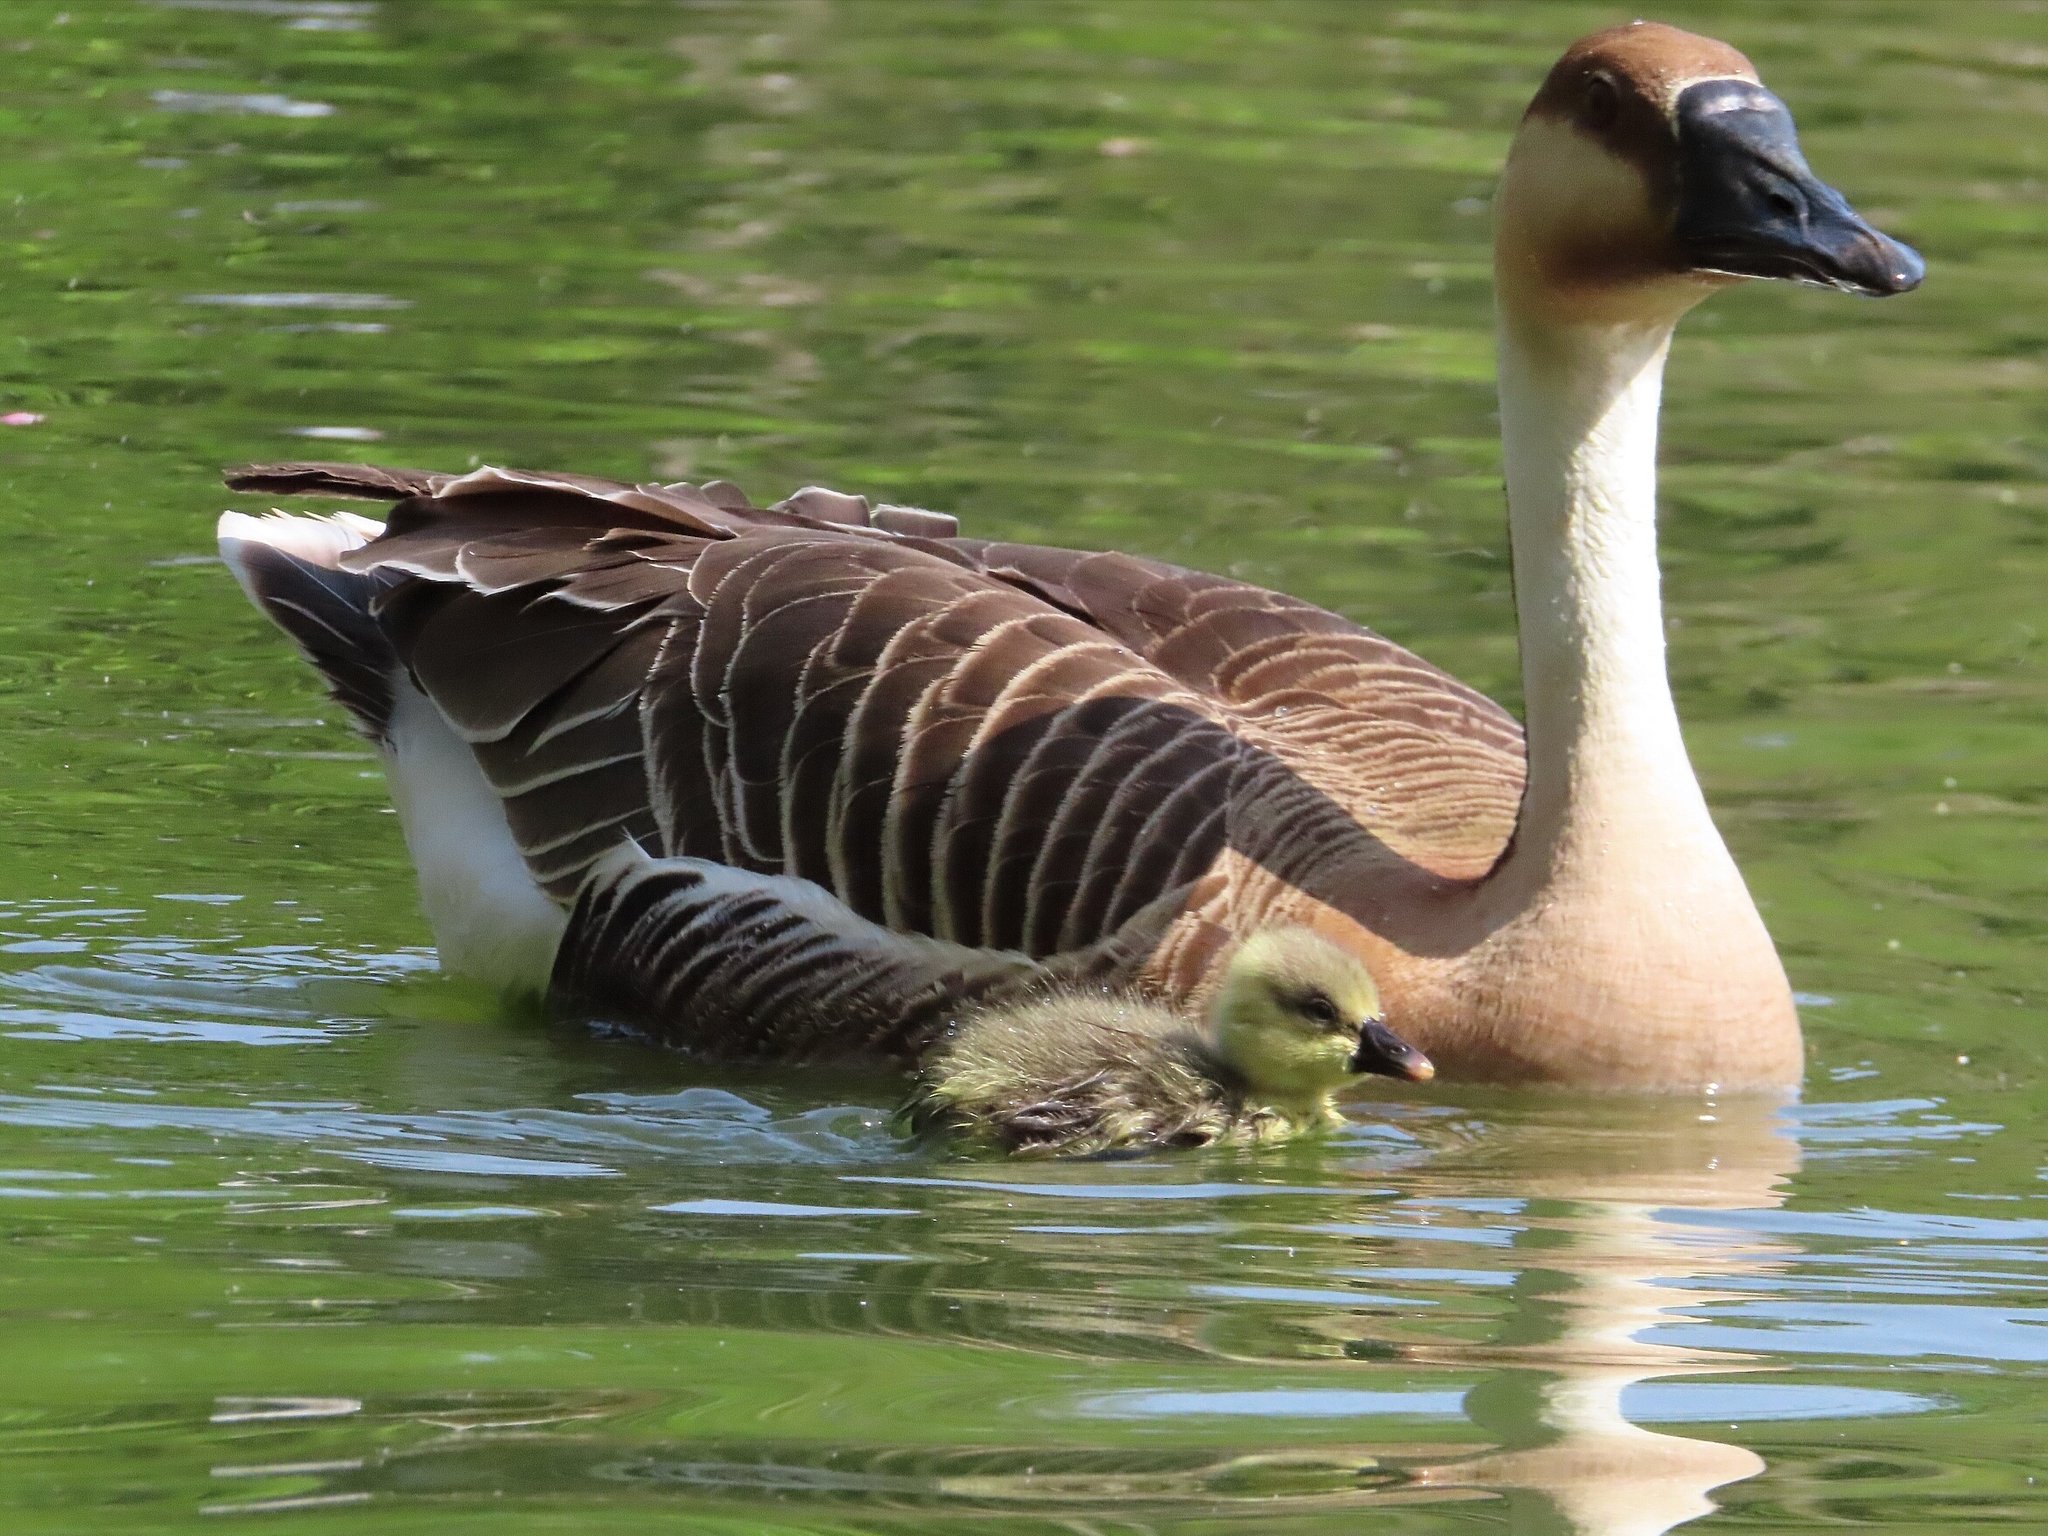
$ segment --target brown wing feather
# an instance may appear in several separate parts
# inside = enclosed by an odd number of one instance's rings
[[[392,501],[416,495],[429,495],[458,477],[451,474],[349,463],[291,462],[242,466],[226,471],[223,479],[232,490],[290,495],[338,495],[366,499]]]
[[[1498,705],[1393,642],[1312,604],[1251,585],[1127,556],[993,544],[977,546],[977,562],[990,572],[1016,580],[1118,640],[1166,675],[1223,707],[1302,779],[1336,801],[1399,856],[1447,879],[1477,879],[1493,866],[1512,831],[1523,788],[1524,750],[1520,725]]]
[[[1118,953],[1135,956],[1203,880],[1206,924],[1231,921],[1212,871],[1227,848],[1304,890],[1387,875],[1435,880],[1483,875],[1508,838],[1522,786],[1520,731],[1500,709],[1390,642],[1311,605],[1254,587],[1133,557],[891,533],[887,510],[806,493],[777,509],[752,508],[734,487],[653,486],[488,470],[456,478],[328,464],[242,471],[238,485],[396,498],[387,533],[344,561],[387,582],[376,613],[398,656],[478,754],[537,876],[565,900],[601,855],[627,837],[656,854],[817,881],[860,918],[962,944],[1050,956],[1124,932]]]

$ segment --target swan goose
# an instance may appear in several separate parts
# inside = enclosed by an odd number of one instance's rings
[[[926,1056],[907,1113],[915,1129],[949,1131],[967,1140],[1021,1156],[1093,1155],[1115,1150],[1263,1142],[1342,1121],[1333,1097],[1354,1075],[1368,1073],[1420,1082],[1433,1076],[1433,1064],[1382,1023],[1380,999],[1370,974],[1354,955],[1307,929],[1283,927],[1259,931],[1234,948],[1201,1023],[1128,993],[1053,988],[1007,1003],[971,1008]]]
[[[960,1001],[1052,979],[1124,987],[1200,1012],[1237,937],[1276,924],[1305,925],[1369,963],[1398,1025],[1451,1079],[1782,1090],[1802,1073],[1798,1019],[1780,962],[1689,765],[1667,679],[1655,533],[1655,448],[1661,374],[1675,323],[1697,302],[1741,278],[1785,278],[1876,296],[1916,287],[1921,260],[1862,221],[1802,160],[1789,113],[1730,46],[1640,22],[1576,42],[1542,83],[1515,137],[1497,199],[1496,269],[1501,413],[1527,724],[1378,634],[1289,596],[1147,559],[962,538],[950,517],[814,488],[762,509],[729,484],[651,486],[486,468],[462,476],[347,465],[260,465],[229,475],[238,490],[387,499],[390,518],[223,515],[219,543],[248,596],[295,640],[381,751],[445,965],[506,986],[576,993],[710,1050],[786,1058],[875,1051],[914,1055]]]

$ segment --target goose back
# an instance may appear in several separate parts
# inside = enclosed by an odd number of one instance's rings
[[[1337,904],[1353,889],[1379,902],[1484,876],[1509,838],[1523,785],[1520,729],[1500,708],[1388,640],[1313,605],[1250,585],[1120,553],[1095,554],[958,537],[947,517],[814,489],[760,508],[728,485],[636,486],[584,477],[481,470],[461,477],[349,465],[258,466],[230,476],[239,489],[393,500],[384,533],[338,560],[366,577],[376,632],[477,758],[536,882],[566,906],[602,856],[627,841],[651,855],[812,882],[866,923],[959,946],[1043,958],[1082,950],[1120,934],[1136,975],[1177,916],[1203,931],[1147,983],[1169,997],[1198,990],[1230,933],[1256,927],[1286,897]]]

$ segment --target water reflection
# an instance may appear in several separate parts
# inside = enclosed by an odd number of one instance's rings
[[[816,1097],[879,1088],[826,1074],[649,1091],[649,1071],[692,1075],[678,1060],[506,1025],[416,1018],[334,1037],[369,1073],[350,1102],[287,1092],[310,1051],[239,1051],[248,1077],[234,1103],[170,1084],[137,1096],[16,1085],[0,1098],[0,1134],[40,1136],[87,1166],[15,1176],[7,1193],[58,1241],[116,1193],[167,1210],[148,1237],[173,1264],[187,1261],[176,1223],[204,1220],[233,1235],[234,1299],[188,1319],[209,1341],[179,1442],[215,1484],[205,1508],[249,1510],[457,1495],[650,1499],[704,1518],[794,1500],[904,1524],[983,1513],[1120,1528],[1206,1511],[1230,1530],[1283,1513],[1303,1532],[1352,1530],[1361,1510],[1392,1520],[1479,1519],[1511,1530],[1625,1536],[1667,1531],[1714,1508],[1715,1490],[1765,1471],[1763,1455],[1678,1426],[1922,1414],[1934,1398],[1780,1375],[1725,1381],[1802,1345],[1770,1329],[1830,1233],[2035,1237],[2019,1223],[1786,1211],[1780,1193],[1802,1154],[1768,1105],[1496,1099],[1360,1109],[1343,1136],[1262,1153],[1023,1168],[939,1157],[891,1139],[877,1112]],[[212,983],[172,966],[164,1005],[178,1014],[223,1012],[261,982],[264,964],[245,953]],[[110,1327],[157,1317],[157,1293],[99,1290],[93,1316]],[[64,962],[23,974],[52,997],[123,974]],[[1802,1477],[1799,1451],[1746,1429],[1782,1483]],[[159,1036],[149,1048],[159,1065],[221,1045]],[[318,1400],[361,1405],[331,1418],[286,1417],[270,1409]],[[1836,1156],[1840,1115],[1820,1109],[1816,1160]],[[100,1045],[70,1036],[32,1043],[56,1062]],[[161,1170],[108,1154],[148,1149]]]
[[[1650,1536],[1712,1511],[1713,1491],[1766,1470],[1756,1451],[1657,1425],[1918,1412],[1917,1398],[1799,1384],[1706,1385],[1763,1357],[1694,1343],[1800,1260],[1800,1231],[1777,1213],[1801,1151],[1770,1104],[1489,1099],[1391,1110],[1362,1105],[1343,1137],[1264,1154],[1024,1167],[936,1158],[892,1140],[877,1110],[781,1099],[796,1083],[586,1088],[567,1103],[507,1104],[504,1078],[620,1050],[421,1018],[387,1041],[399,1101],[307,1101],[254,1081],[238,1103],[191,1103],[181,1094],[0,1094],[0,1125],[178,1150],[195,1136],[243,1149],[212,1193],[244,1234],[269,1234],[256,1265],[299,1274],[307,1290],[258,1307],[276,1326],[341,1315],[344,1290],[425,1282],[447,1288],[404,1300],[414,1322],[493,1322],[513,1332],[458,1363],[517,1358],[523,1317],[539,1305],[557,1328],[603,1328],[630,1297],[635,1339],[693,1367],[708,1423],[643,1438],[630,1427],[651,1406],[682,1410],[658,1379],[624,1402],[594,1381],[562,1383],[549,1401],[574,1420],[612,1425],[600,1441],[533,1444],[532,1408],[512,1380],[476,1400],[517,1404],[520,1479],[535,1490],[594,1482],[701,1499],[796,1496],[912,1511],[1281,1507],[1307,1518],[1467,1502],[1500,1507],[1514,1530]],[[341,993],[299,954],[193,955],[127,938],[108,964],[51,963],[15,974],[7,991],[74,1024],[41,1044],[89,1048],[75,1017],[90,1010],[235,1022],[252,1013],[327,1039]],[[401,1498],[418,1481],[500,1483],[514,1449],[486,1430],[446,1436],[447,1399],[421,1391],[363,1395],[366,1412],[408,1427],[402,1459],[329,1470],[297,1498]],[[828,1404],[880,1368],[898,1373],[899,1408],[849,1439]],[[795,1347],[758,1385],[725,1378],[721,1352],[740,1339]],[[939,1444],[893,1444],[904,1416],[962,1424]],[[107,1167],[60,1191],[73,1211],[125,1181]],[[236,1369],[220,1379],[220,1403],[262,1397],[260,1376]],[[153,1021],[143,1038],[168,1051],[198,1043]],[[308,1446],[279,1445],[279,1465],[304,1465]],[[818,1092],[884,1085],[805,1079]],[[262,1508],[277,1486],[257,1478],[248,1494]],[[353,1428],[321,1452],[358,1449]],[[1834,1120],[1809,1110],[1824,1147]]]
[[[1422,1487],[1497,1491],[1517,1509],[1543,1512],[1525,1528],[1602,1536],[1655,1536],[1716,1509],[1710,1491],[1764,1472],[1764,1459],[1743,1446],[1653,1430],[1631,1420],[1623,1402],[1635,1386],[1756,1368],[1753,1357],[1643,1338],[1676,1317],[1730,1298],[1743,1279],[1777,1267],[1790,1246],[1777,1238],[1689,1220],[1688,1213],[1777,1207],[1800,1152],[1772,1104],[1741,1100],[1703,1108],[1696,1102],[1609,1105],[1592,1117],[1564,1113],[1515,1126],[1513,1146],[1490,1149],[1493,1161],[1514,1168],[1532,1220],[1515,1245],[1532,1260],[1514,1282],[1517,1304],[1502,1337],[1476,1351],[1428,1350],[1446,1361],[1493,1355],[1500,1369],[1467,1396],[1465,1411],[1500,1444],[1485,1454],[1424,1467],[1415,1474]],[[1469,1174],[1443,1163],[1427,1176],[1448,1190],[1470,1189]]]

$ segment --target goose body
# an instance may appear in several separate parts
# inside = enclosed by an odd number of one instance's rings
[[[1333,1096],[1355,1073],[1373,1073],[1424,1082],[1434,1073],[1429,1061],[1380,1023],[1380,1002],[1371,976],[1354,957],[1304,928],[1280,928],[1257,933],[1234,951],[1203,1022],[1126,993],[1053,988],[1020,1001],[972,1008],[925,1061],[909,1113],[919,1129],[941,1128],[1005,1152],[1029,1156],[1095,1154],[1118,1149],[1263,1142],[1340,1120]]]
[[[1645,23],[1583,39],[1558,62],[1519,131],[1498,201],[1502,411],[1528,725],[1393,642],[1296,598],[1149,559],[963,537],[948,517],[815,488],[762,508],[728,485],[647,485],[486,469],[459,476],[348,465],[261,465],[229,477],[240,490],[389,500],[390,519],[223,516],[222,551],[255,602],[294,638],[382,751],[444,959],[503,985],[581,993],[708,1049],[792,1058],[857,1050],[915,1054],[959,1001],[1034,972],[1204,1009],[1240,936],[1278,925],[1306,926],[1370,965],[1400,1027],[1449,1077],[1652,1087],[1788,1087],[1800,1076],[1799,1028],[1782,968],[1688,764],[1664,668],[1654,524],[1655,428],[1665,348],[1683,312],[1738,276],[1790,276],[1876,294],[1917,284],[1918,258],[1867,227],[1800,159],[1787,114],[1731,48]]]

